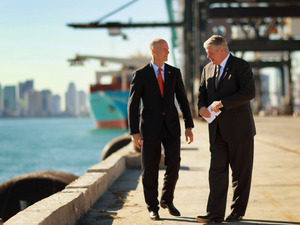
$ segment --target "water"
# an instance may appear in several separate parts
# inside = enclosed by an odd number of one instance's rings
[[[114,138],[126,133],[126,130],[116,129],[95,129],[93,121],[89,118],[47,118],[43,119],[0,119],[0,184],[12,178],[26,173],[43,170],[52,170],[61,171],[74,174],[79,176],[85,173],[88,168],[100,161],[101,151],[106,144]]]

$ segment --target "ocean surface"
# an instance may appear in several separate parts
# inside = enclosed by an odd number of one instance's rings
[[[105,145],[115,138],[128,132],[127,130],[115,129],[96,129],[92,119],[88,118],[55,118],[29,119],[0,119],[0,184],[8,180],[17,176],[32,172],[44,170],[53,170],[67,172],[79,176],[85,173],[87,169],[100,161],[101,153]]]

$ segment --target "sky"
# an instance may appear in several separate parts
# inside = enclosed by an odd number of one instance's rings
[[[133,55],[142,54],[150,57],[149,44],[151,40],[158,37],[163,38],[170,43],[171,32],[169,28],[138,28],[122,29],[129,39],[124,41],[121,36],[109,36],[107,29],[75,29],[65,25],[69,23],[87,23],[98,20],[113,11],[132,1],[132,0],[50,0],[0,0],[0,86],[16,85],[27,80],[34,80],[34,89],[40,91],[49,88],[53,94],[59,94],[64,98],[69,83],[74,82],[78,90],[88,91],[90,84],[95,83],[95,72],[100,71],[106,71],[120,67],[116,64],[109,64],[105,67],[101,66],[98,60],[89,60],[82,66],[70,66],[67,60],[75,57],[76,54],[115,57],[129,57]],[[125,23],[152,22],[168,22],[167,11],[164,0],[139,0],[119,12],[107,18],[103,22],[109,22],[116,21]],[[169,63],[173,63],[170,54]]]

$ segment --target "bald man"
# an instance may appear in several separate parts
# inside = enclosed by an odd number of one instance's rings
[[[158,177],[159,165],[161,157],[161,146],[163,145],[164,149],[166,169],[160,203],[160,207],[168,209],[171,215],[180,217],[180,213],[173,204],[175,186],[178,179],[178,174],[180,167],[180,138],[181,132],[178,112],[175,103],[175,96],[184,118],[186,142],[191,143],[193,139],[192,129],[194,126],[180,70],[165,63],[168,59],[169,49],[167,42],[162,39],[154,39],[150,44],[150,49],[152,57],[152,61],[140,69],[136,70],[133,74],[133,78],[131,83],[129,100],[128,105],[128,113],[129,131],[136,146],[141,149],[142,179],[145,200],[151,220],[159,220],[158,181]]]

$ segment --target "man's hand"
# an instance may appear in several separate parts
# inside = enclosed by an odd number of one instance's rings
[[[189,144],[193,142],[193,135],[192,128],[186,128],[185,132],[186,140],[188,143]]]
[[[141,147],[141,137],[140,133],[135,133],[137,134],[133,134],[132,133],[131,138],[136,147],[140,149]]]
[[[223,105],[221,101],[214,101],[211,106],[211,110],[217,113],[217,112],[221,111],[219,109],[223,107]]]
[[[206,118],[210,118],[211,116],[211,114],[208,109],[204,106],[202,107],[201,107],[199,111],[199,115]]]

